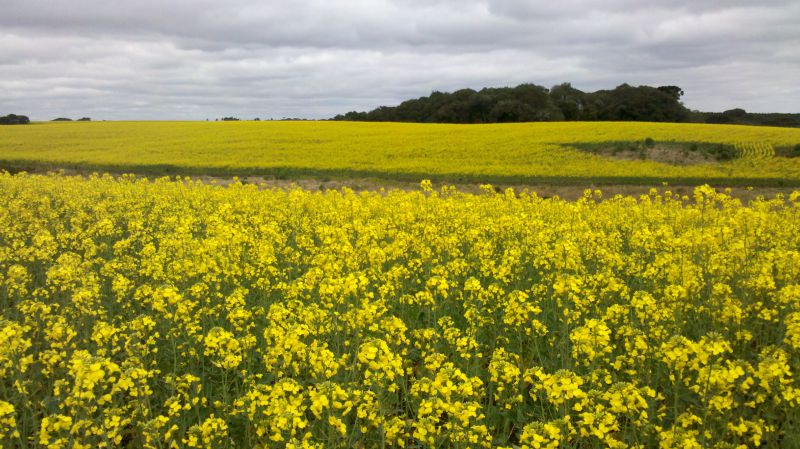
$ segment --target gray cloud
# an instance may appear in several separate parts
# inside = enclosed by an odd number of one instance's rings
[[[623,82],[654,85],[677,84],[686,90],[685,103],[692,109],[717,110],[740,107],[753,111],[800,112],[800,1],[618,0],[544,2],[531,0],[480,1],[476,0],[313,0],[302,2],[211,1],[203,0],[75,1],[15,0],[4,6],[0,26],[0,113],[25,113],[38,120],[89,115],[98,119],[200,119],[234,115],[244,118],[298,116],[318,119],[355,109],[363,110],[440,90],[510,85],[531,82],[547,86],[567,80],[583,90],[611,88]]]

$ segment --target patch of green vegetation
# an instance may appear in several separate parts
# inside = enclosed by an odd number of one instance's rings
[[[734,159],[740,155],[733,145],[717,144],[702,144],[697,147],[700,152],[708,155],[719,161],[726,161]]]
[[[642,141],[618,141],[595,143],[580,143],[570,145],[571,147],[594,154],[604,156],[626,156],[643,160],[651,159],[651,154],[656,150],[676,152],[686,159],[687,163],[695,162],[720,162],[729,161],[737,158],[739,154],[734,145],[717,143],[695,142],[657,142],[648,137]]]
[[[786,157],[789,158],[793,158],[800,157],[800,143],[793,146],[781,146],[775,147],[775,152],[776,156]]]

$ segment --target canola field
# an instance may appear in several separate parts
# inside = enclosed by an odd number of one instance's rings
[[[800,185],[800,158],[775,157],[775,148],[793,148],[800,143],[800,129],[722,125],[619,122],[574,122],[462,125],[340,122],[261,122],[54,122],[0,129],[0,168],[67,168],[157,174],[265,175],[289,178],[308,177],[370,177],[411,181],[427,179],[455,182],[531,183],[542,182],[568,184],[608,183],[658,185],[662,182],[696,184],[711,182],[724,185]],[[729,162],[675,165],[649,160],[622,160],[578,150],[576,146],[620,142],[641,142],[649,137],[656,143],[673,142],[734,145],[741,156]]]
[[[701,448],[797,447],[800,433],[800,192],[745,204],[705,186],[696,188],[691,199],[656,190],[642,197],[602,198],[598,190],[573,203],[485,187],[483,194],[464,194],[423,181],[418,191],[363,192],[266,189],[236,183],[227,188],[186,181],[3,174],[0,181],[0,446],[7,448],[550,448]]]

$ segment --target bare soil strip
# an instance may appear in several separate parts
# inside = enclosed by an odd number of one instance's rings
[[[346,188],[357,192],[366,191],[386,191],[394,189],[409,191],[420,190],[419,182],[373,178],[331,179],[300,178],[294,179],[282,179],[260,176],[248,176],[234,177],[201,175],[203,176],[180,176],[171,176],[172,179],[188,179],[208,184],[226,186],[236,181],[257,186],[261,189],[279,188],[284,189],[299,188],[309,191],[341,190]],[[552,198],[556,197],[567,200],[575,200],[584,196],[586,189],[600,190],[603,198],[611,198],[617,195],[638,197],[642,195],[648,195],[654,188],[661,192],[670,191],[675,195],[692,197],[692,193],[696,186],[692,185],[671,185],[667,184],[651,185],[608,184],[579,184],[571,185],[538,183],[526,184],[509,184],[502,183],[491,185],[498,192],[503,192],[510,187],[517,194],[524,192],[534,193],[543,198]],[[788,195],[799,188],[795,187],[770,187],[756,186],[752,187],[713,185],[717,190],[728,194],[745,202],[760,197],[770,198],[778,194]],[[460,192],[477,194],[485,191],[479,183],[441,183],[433,182],[434,191],[444,186],[453,186]],[[71,169],[34,169],[27,172],[39,174],[54,173],[77,176],[90,176],[94,171]],[[134,174],[139,177],[153,179],[163,177],[151,174]],[[108,173],[113,176],[122,176],[117,173]]]

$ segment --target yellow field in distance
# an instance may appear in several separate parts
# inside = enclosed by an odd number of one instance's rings
[[[800,185],[800,158],[773,157],[770,149],[800,145],[800,129],[719,125],[624,122],[572,122],[463,125],[342,122],[243,121],[239,122],[120,122],[44,123],[0,129],[0,168],[60,167],[162,174],[187,174],[361,177],[418,180],[424,178],[447,181],[533,182],[548,181],[563,183],[586,182],[646,183],[663,181],[696,183],[703,182]],[[649,137],[657,143],[690,142],[733,145],[741,156],[729,162],[674,165],[648,160],[622,160],[578,150],[571,145],[610,142],[639,142]]]

